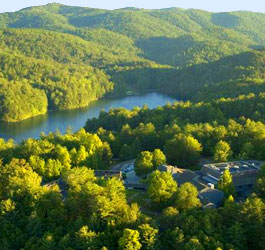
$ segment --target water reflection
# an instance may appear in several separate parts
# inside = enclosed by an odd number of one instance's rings
[[[62,111],[52,111],[46,114],[31,118],[21,122],[15,123],[8,123],[0,122],[0,137],[6,139],[13,138],[18,142],[24,139],[31,137],[35,138],[39,137],[41,132],[47,133],[52,132],[59,130],[64,133],[69,126],[75,131],[79,129],[84,126],[87,119],[90,118],[97,117],[102,109],[107,111],[112,108],[125,107],[123,108],[131,109],[136,106],[142,107],[146,103],[150,109],[151,108],[164,105],[168,102],[172,102],[176,100],[168,96],[157,93],[149,93],[141,95],[124,97],[113,99],[104,99],[96,101],[91,103],[88,107],[79,109]]]

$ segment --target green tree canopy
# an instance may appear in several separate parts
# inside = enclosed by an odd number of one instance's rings
[[[217,162],[225,162],[230,159],[230,158],[232,155],[231,147],[230,146],[227,142],[223,141],[219,141],[216,145],[214,149],[214,160]]]
[[[218,186],[217,186],[219,190],[223,191],[226,197],[229,197],[230,195],[235,196],[235,188],[233,184],[233,179],[231,174],[228,169],[225,169],[219,181],[218,182]]]
[[[200,154],[202,150],[202,147],[198,140],[193,137],[190,135],[187,136],[183,134],[179,134],[174,137],[174,138],[167,141],[165,145],[165,152],[168,163],[176,165],[182,167],[189,167],[197,164],[199,159]]]
[[[153,157],[152,161],[154,166],[159,166],[166,163],[166,158],[163,152],[159,149],[155,149],[153,152]]]
[[[137,250],[141,249],[142,246],[140,242],[140,236],[138,231],[136,230],[129,229],[125,229],[123,233],[123,235],[119,240],[119,249],[122,250]]]
[[[198,197],[198,191],[196,187],[192,184],[188,182],[180,186],[177,191],[175,203],[177,208],[180,210],[187,210],[195,208],[202,206]]]
[[[148,180],[148,194],[150,198],[154,203],[159,204],[167,204],[173,197],[173,196],[177,190],[177,184],[175,180],[173,178],[171,173],[163,172],[157,170],[155,171],[149,175]]]
[[[135,162],[135,171],[138,176],[145,175],[146,175],[154,170],[153,159],[153,154],[151,152],[147,151],[142,151],[138,156]]]

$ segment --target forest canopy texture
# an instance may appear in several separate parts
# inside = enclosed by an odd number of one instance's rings
[[[175,8],[156,10],[148,10],[129,8],[114,10],[104,10],[66,6],[58,4],[50,4],[43,6],[27,8],[17,12],[0,14],[0,120],[11,122],[18,121],[56,109],[70,109],[87,106],[89,102],[107,96],[120,96],[128,93],[154,90],[173,95],[178,98],[198,102],[221,98],[233,98],[251,93],[258,94],[264,91],[264,75],[265,15],[260,13],[242,12],[214,13],[198,10],[187,10]]]
[[[0,250],[264,250],[265,240],[265,131],[265,14],[246,12],[214,13],[198,10],[186,10],[175,8],[156,10],[148,10],[129,8],[111,11],[49,4],[45,6],[27,8],[17,12],[0,14],[0,121],[15,122],[53,110],[83,107],[96,99],[154,90],[175,96],[180,101],[150,110],[147,106],[136,107],[131,110],[120,108],[101,112],[98,118],[88,119],[84,127],[75,132],[41,134],[38,139],[29,138],[19,143],[9,140],[0,139]],[[248,184],[250,193],[243,197],[239,195],[234,185],[232,173],[227,169],[222,173],[214,190],[208,187],[208,181],[202,188],[192,179],[190,183],[176,180],[170,171],[159,171],[162,164],[170,164],[178,167],[178,173],[197,173],[205,161],[224,162],[232,160],[255,160],[261,165],[251,189]],[[138,176],[140,188],[144,186],[146,190],[131,190],[125,188],[127,172],[110,171],[117,162],[119,167],[124,165]],[[223,194],[220,204],[210,203],[199,195],[204,189]]]

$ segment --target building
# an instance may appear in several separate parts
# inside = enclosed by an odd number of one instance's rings
[[[187,182],[191,183],[198,189],[199,193],[199,197],[202,203],[206,207],[216,207],[220,206],[222,202],[224,197],[224,193],[217,189],[217,184],[223,173],[227,168],[232,175],[233,179],[233,183],[235,187],[237,194],[242,197],[246,197],[250,194],[258,176],[260,169],[262,165],[262,162],[253,160],[251,161],[237,161],[233,162],[221,163],[204,164],[200,171],[192,171],[187,169],[183,169],[176,167],[168,165],[162,165],[158,167],[158,170],[171,173],[173,177],[180,186]]]
[[[183,185],[184,183],[189,182],[193,184],[199,191],[204,189],[205,188],[206,188],[208,183],[200,179],[200,174],[197,173],[188,169],[183,169],[165,164],[158,167],[158,170],[162,172],[166,172],[171,173],[173,177],[179,186]]]
[[[239,196],[247,196],[251,192],[252,188],[255,183],[261,166],[261,162],[257,161],[237,161],[233,162],[221,163],[206,164],[202,167],[201,172],[202,176],[201,178],[205,181],[211,184],[216,186],[224,171],[228,169],[231,174],[233,178],[233,183],[237,192]]]
[[[172,174],[173,175],[178,172],[179,169],[177,167],[169,165],[164,164],[159,166],[158,165],[157,169],[162,172],[167,172]]]
[[[217,189],[214,189],[209,187],[204,189],[199,192],[199,198],[203,206],[203,208],[216,208],[223,204],[222,203],[224,198],[224,193],[221,191]]]

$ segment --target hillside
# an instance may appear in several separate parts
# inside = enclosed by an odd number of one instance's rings
[[[175,96],[181,99],[188,99],[194,101],[205,101],[223,97],[237,97],[238,95],[252,93],[258,94],[265,91],[265,50],[253,51],[246,52],[231,56],[224,57],[216,61],[207,63],[198,64],[178,69],[174,68],[163,68],[145,67],[119,71],[113,76],[112,80],[118,84],[127,83],[128,88],[141,90],[146,89],[154,89],[167,94]]]
[[[89,66],[73,65],[65,65],[54,62],[56,61],[41,60],[22,56],[3,53],[1,51],[0,56],[0,101],[1,105],[0,112],[0,116],[1,120],[13,122],[18,121],[47,112],[47,110],[60,109],[69,109],[87,106],[90,101],[96,100],[102,96],[113,88],[113,84],[109,81],[109,77],[102,71]]]
[[[264,250],[265,242],[265,19],[265,14],[248,12],[212,13],[200,10],[187,10],[176,8],[153,10],[127,8],[110,11],[106,10],[66,6],[59,4],[49,4],[44,6],[30,7],[17,12],[0,14],[0,133],[11,139],[0,138],[0,250],[252,250]],[[3,122],[16,122],[48,112],[55,111],[50,115],[13,124]],[[146,105],[125,109],[143,101],[150,103],[151,109]],[[56,111],[86,107],[90,108],[64,112]],[[75,132],[64,126],[73,125]],[[89,104],[102,97],[107,99]],[[122,97],[131,93],[137,96]],[[30,138],[29,131],[37,138]],[[113,100],[105,100],[119,96]],[[144,93],[152,91],[159,93]]]
[[[130,65],[136,61],[147,61],[138,57],[136,48],[132,47],[130,49],[130,44],[124,49],[118,49],[105,45],[90,41],[85,41],[79,37],[67,34],[44,30],[28,29],[4,29],[0,31],[0,47],[1,49],[10,53],[14,53],[29,57],[33,57],[37,59],[53,60],[59,63],[67,64],[72,63],[89,65],[101,68],[110,65]]]
[[[86,40],[117,48],[133,51],[135,51],[135,45],[142,49],[142,56],[151,59],[155,58],[158,63],[169,64],[176,66],[183,65],[183,58],[188,57],[188,64],[205,62],[218,59],[224,55],[234,54],[249,49],[249,47],[264,45],[265,41],[265,14],[246,12],[218,13],[214,13],[198,10],[187,10],[175,8],[157,10],[127,9],[121,9],[112,11],[77,7],[73,7],[56,4],[47,4],[49,5],[28,8],[14,13],[0,14],[0,27],[5,28],[32,28],[45,29],[68,33],[79,36]],[[200,59],[197,58],[201,53],[203,52]],[[163,59],[170,55],[167,61]],[[155,48],[157,53],[152,53]],[[177,58],[184,54],[181,59]]]
[[[214,13],[199,10],[174,8],[157,10],[134,9],[128,8],[110,11],[106,10],[66,6],[58,4],[49,4],[44,6],[30,7],[17,12],[0,14],[1,87],[0,92],[2,97],[1,120],[10,121],[18,121],[45,112],[50,109],[66,109],[79,107],[87,105],[89,101],[98,99],[106,95],[123,95],[130,91],[158,90],[185,99],[200,101],[224,97],[234,97],[243,94],[264,92],[264,69],[265,23],[265,14],[248,12]],[[22,96],[19,85],[23,84],[31,90],[25,94],[32,105],[24,108],[16,102],[9,101],[13,95]],[[46,105],[39,107],[34,99],[30,97],[32,91],[36,91],[48,100]],[[11,110],[15,108],[17,115],[11,117]],[[11,93],[11,89],[17,90]]]

